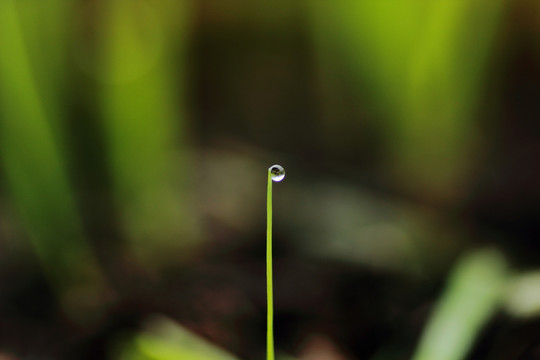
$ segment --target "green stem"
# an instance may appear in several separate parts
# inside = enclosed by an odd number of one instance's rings
[[[273,326],[273,285],[272,262],[272,175],[269,168],[268,173],[267,200],[267,237],[266,260],[267,288],[267,360],[274,360],[274,349]]]

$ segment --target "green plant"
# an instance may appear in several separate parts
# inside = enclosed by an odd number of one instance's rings
[[[268,170],[267,201],[267,237],[266,260],[267,284],[267,360],[274,360],[274,349],[273,326],[273,283],[272,260],[272,182],[279,182],[283,180],[285,176],[285,169],[279,165],[271,165]]]

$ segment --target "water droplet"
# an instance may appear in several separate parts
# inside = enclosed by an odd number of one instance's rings
[[[277,182],[279,182],[283,180],[285,176],[285,171],[283,167],[279,165],[272,165],[269,169],[269,171],[271,174],[272,181]]]

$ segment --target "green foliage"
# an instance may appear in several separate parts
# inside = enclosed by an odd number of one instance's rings
[[[413,360],[457,360],[464,359],[482,328],[502,304],[507,278],[506,263],[500,254],[493,250],[486,250],[469,254],[459,261],[449,279],[447,287],[431,316]]]
[[[378,123],[385,141],[385,160],[388,164],[388,177],[396,177],[405,189],[427,192],[430,196],[453,197],[460,183],[475,159],[471,154],[478,135],[478,127],[473,121],[477,102],[485,88],[483,80],[489,66],[488,60],[504,4],[504,0],[473,2],[462,0],[445,1],[413,0],[391,1],[364,1],[347,0],[333,3],[319,1],[309,2],[314,40],[326,86],[332,85],[333,78],[347,78],[355,87],[364,107],[376,109]]]
[[[63,149],[63,132],[59,130],[61,126],[60,111],[60,92],[63,75],[57,59],[62,56],[62,46],[58,39],[62,30],[55,26],[42,33],[39,26],[32,23],[32,19],[39,11],[48,13],[52,16],[43,22],[60,20],[63,15],[61,2],[45,1],[31,4],[24,2],[7,0],[0,2],[0,54],[0,106],[0,154],[7,186],[35,249],[52,284],[61,292],[74,286],[79,288],[100,286],[102,280],[99,269],[85,239],[66,164],[66,155]],[[57,66],[47,66],[33,61],[36,54],[42,54],[44,63]],[[44,44],[50,43],[56,45],[44,50]]]
[[[145,331],[137,335],[130,341],[122,346],[120,351],[116,358],[119,360],[235,360],[235,357],[222,350],[188,331],[172,321],[165,318],[156,316],[147,320],[145,327]]]
[[[105,140],[104,160],[113,185],[111,190],[121,236],[142,263],[150,266],[177,261],[189,240],[197,241],[197,215],[193,210],[189,179],[191,153],[187,150],[188,136],[185,78],[188,71],[186,56],[192,2],[168,0],[144,1],[112,0],[78,3],[65,0],[18,1],[0,0],[0,156],[3,185],[19,214],[24,231],[68,315],[85,316],[80,309],[81,293],[97,297],[107,285],[83,228],[83,220],[70,166],[75,160],[68,151],[70,118],[67,113],[68,93],[80,85],[69,78],[68,71],[75,71],[69,61],[70,33],[94,30],[94,48],[82,34],[79,40],[96,61],[86,75],[84,86],[94,89],[97,102],[96,127]],[[323,102],[336,100],[335,81],[346,78],[354,87],[351,95],[361,97],[384,140],[384,171],[404,186],[442,198],[456,198],[463,177],[474,164],[474,145],[481,140],[475,118],[477,104],[487,86],[482,82],[505,1],[499,0],[488,2],[411,0],[395,1],[368,1],[347,0],[336,2],[304,2],[311,15],[310,27],[325,88],[330,95]],[[493,250],[466,255],[456,266],[423,334],[414,360],[461,360],[467,355],[485,324],[501,309],[520,317],[537,316],[540,311],[540,275],[533,273],[510,276],[502,256]],[[153,319],[145,330],[123,346],[119,360],[140,360],[199,359],[231,360],[235,358],[166,319]],[[365,258],[409,265],[415,258],[406,258],[407,244],[394,241],[383,231],[385,242],[378,242],[382,250],[368,244],[331,243],[334,232],[324,236],[320,252],[360,264]],[[274,360],[272,245],[272,175],[269,168],[267,194],[267,359]],[[240,17],[257,11],[271,33],[288,8],[285,0],[261,9],[257,4],[245,12],[233,3],[221,2],[217,9],[237,11]],[[341,206],[327,209],[331,223],[354,222],[360,213],[348,199],[340,198]],[[97,24],[76,24],[76,13],[91,2]],[[327,106],[323,131],[332,127],[337,106]],[[392,218],[386,231],[399,221]],[[342,140],[328,136],[332,142]]]
[[[193,221],[187,221],[190,202],[186,172],[178,171],[189,167],[184,130],[185,114],[183,100],[184,92],[180,87],[184,74],[184,58],[175,56],[177,47],[184,45],[188,23],[189,2],[163,1],[152,3],[137,1],[114,0],[101,2],[104,15],[101,43],[102,62],[96,75],[100,81],[100,95],[103,124],[118,209],[122,217],[122,225],[140,259],[146,261],[158,258],[163,262],[171,252],[171,247],[178,248],[193,236],[185,236],[193,232]],[[171,74],[176,74],[179,78],[171,78]],[[148,246],[150,238],[153,246]],[[173,18],[171,14],[181,15]],[[177,240],[183,238],[184,242]]]

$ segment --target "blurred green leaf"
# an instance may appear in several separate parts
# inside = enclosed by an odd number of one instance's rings
[[[385,140],[387,175],[394,179],[397,186],[445,199],[456,195],[464,178],[475,160],[473,153],[479,130],[473,120],[479,97],[485,86],[482,81],[488,67],[489,54],[504,4],[503,0],[476,2],[463,0],[447,1],[411,0],[389,1],[363,1],[348,0],[330,4],[322,1],[306,2],[311,10],[312,25],[317,52],[325,79],[345,78],[355,86],[363,108],[374,109],[370,115]],[[340,109],[331,109],[330,114]]]
[[[501,305],[505,289],[507,278],[506,262],[496,250],[485,250],[465,255],[457,264],[450,277],[447,287],[432,314],[422,336],[419,346],[413,360],[457,360],[464,359],[482,328]]]
[[[59,118],[60,98],[59,94],[42,96],[50,91],[57,92],[60,86],[52,82],[61,78],[60,69],[31,63],[31,55],[40,52],[41,41],[37,39],[38,29],[23,27],[21,18],[28,18],[35,9],[28,7],[28,3],[10,0],[0,1],[0,108],[0,153],[3,169],[12,199],[18,209],[33,244],[53,285],[62,290],[75,285],[80,289],[86,285],[99,286],[102,280],[99,269],[82,234],[81,223],[66,169],[65,155],[61,150],[61,135]],[[49,7],[61,7],[63,2],[45,1],[36,6],[44,11]],[[44,62],[52,64],[58,61],[52,57],[61,55],[54,46],[50,51],[55,54],[44,58]],[[50,29],[41,34],[44,42],[56,43]],[[39,15],[44,17],[59,13],[54,9]],[[55,17],[48,20],[59,20]]]
[[[134,340],[122,349],[118,358],[120,360],[233,360],[237,358],[188,331],[174,322],[164,317],[152,317],[146,323],[144,332],[135,336]]]
[[[118,0],[101,1],[104,20],[101,39],[102,43],[101,94],[103,121],[117,203],[125,231],[141,260],[151,260],[155,254],[162,263],[174,253],[170,248],[180,246],[191,239],[195,221],[193,214],[188,212],[190,191],[186,191],[189,168],[187,149],[175,144],[185,144],[185,107],[183,86],[184,68],[183,55],[187,30],[187,13],[189,9],[189,2],[160,1],[150,2]]]

